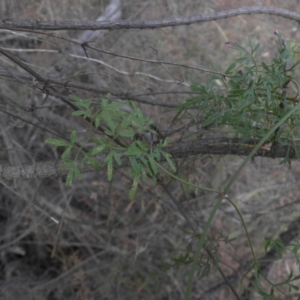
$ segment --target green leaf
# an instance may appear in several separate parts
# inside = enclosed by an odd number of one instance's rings
[[[98,155],[100,153],[105,149],[106,145],[100,145],[98,146],[92,150],[90,154],[93,156]]]
[[[112,133],[107,133],[108,132],[110,131],[108,130],[106,130],[106,133],[108,134],[112,136],[115,134],[116,124],[116,122],[111,118],[107,118],[106,121],[107,124],[111,132]]]
[[[145,170],[142,166],[141,164],[140,169],[140,174],[142,174],[143,178],[145,178],[146,180],[147,176],[146,171]]]
[[[296,244],[293,248],[292,250],[293,254],[297,255],[297,251],[298,252],[300,248],[300,244]]]
[[[118,131],[118,135],[121,135],[119,136],[124,137],[133,138],[135,133],[132,128],[126,128],[122,129]]]
[[[83,167],[86,167],[88,162],[89,162],[90,157],[89,156],[89,155],[85,153],[84,156],[82,163]]]
[[[139,174],[140,172],[140,164],[139,164],[134,156],[129,156],[129,160],[131,164],[132,168],[134,172],[134,174]]]
[[[144,156],[140,156],[142,157],[139,157],[139,159],[144,165],[144,166],[148,167],[147,166],[148,159],[147,161]]]
[[[295,280],[299,280],[300,279],[300,275],[295,276],[292,280],[294,281]]]
[[[69,169],[71,170],[69,171],[67,176],[66,179],[66,184],[67,186],[71,186],[73,181],[73,169]]]
[[[67,148],[63,153],[61,157],[62,159],[63,160],[70,155],[70,154],[72,147],[71,146]]]
[[[64,163],[61,167],[62,171],[63,170],[70,168],[74,162],[73,160],[65,159]]]
[[[115,151],[112,152],[112,153],[115,160],[120,167],[122,163],[119,153],[118,153]]]
[[[82,175],[77,165],[75,163],[73,166],[73,171],[75,174],[78,180],[80,180],[82,177]]]
[[[157,166],[154,160],[149,155],[148,160],[148,168],[152,176],[155,176],[157,173]]]
[[[95,170],[99,171],[100,170],[100,166],[97,160],[93,158],[89,158],[89,161],[94,168]]]
[[[105,129],[105,134],[109,136],[114,136],[114,134],[111,130],[107,129],[106,131]]]
[[[249,57],[243,57],[238,59],[237,58],[236,63],[242,64],[240,63],[248,62],[249,61]]]
[[[269,72],[270,70],[268,66],[263,62],[262,61],[261,65],[265,70]]]
[[[102,98],[100,99],[101,105],[103,109],[107,107],[106,106],[108,105],[108,102],[106,98]]]
[[[299,287],[295,285],[289,284],[289,287],[297,291],[299,290]]]
[[[140,180],[140,176],[138,175],[139,176],[135,176],[133,182],[132,187],[130,191],[129,196],[130,200],[132,200],[133,199],[138,187]]]
[[[225,72],[225,74],[230,74],[232,70],[236,67],[236,63],[232,63]]]
[[[170,141],[169,137],[167,137],[163,140],[162,147],[167,147],[169,143],[169,139]]]
[[[96,117],[95,122],[95,126],[97,129],[100,125],[102,120],[101,118],[101,114],[98,114]]]
[[[89,108],[91,104],[91,101],[92,100],[88,99],[84,101],[75,95],[69,95],[69,97],[70,99],[75,101],[76,105],[81,106],[79,107],[83,107],[87,109]]]
[[[72,116],[78,116],[85,115],[88,113],[85,111],[80,110],[72,112]]]
[[[149,148],[144,140],[142,141],[136,141],[135,144],[137,148],[141,150],[142,153],[146,153],[147,152]]]
[[[120,127],[122,128],[120,129],[128,128],[129,124],[130,126],[131,124],[136,117],[137,117],[136,115],[136,111],[131,112],[133,113],[129,113],[131,114],[127,116],[129,117],[124,118],[124,119]]]
[[[160,161],[161,159],[161,150],[157,147],[155,147],[149,155],[150,156],[156,160],[156,161]]]
[[[222,116],[223,112],[218,112],[220,113],[217,113],[209,117],[202,125],[202,127],[205,127],[215,122],[215,121],[220,119],[221,120],[222,120]]]
[[[267,99],[270,101],[272,101],[272,97],[269,85],[265,85],[265,89],[267,93]]]
[[[61,146],[69,146],[69,142],[68,142],[61,140],[48,138],[48,139],[45,140],[47,144],[48,143],[58,147]]]
[[[71,94],[70,96],[69,94],[69,99],[73,100],[77,102],[83,102],[82,99],[81,99],[77,96],[73,94]]]
[[[70,136],[70,141],[72,145],[75,144],[77,135],[77,132],[74,130],[73,130]]]
[[[109,100],[111,98],[111,94],[109,93],[108,92],[105,96],[105,98]]]
[[[272,240],[271,238],[265,238],[266,241],[264,246],[264,250],[266,253],[271,244]]]
[[[163,154],[172,170],[175,174],[176,170],[176,168],[172,160],[171,161],[171,156],[170,154],[163,151],[161,153]]]
[[[113,170],[113,159],[112,152],[111,152],[105,157],[104,162],[108,163],[107,164],[107,167],[108,181],[111,181],[112,180]]]
[[[108,175],[108,181],[111,181],[112,180],[113,172],[113,162],[114,161],[110,160],[109,159],[107,167]]]
[[[130,156],[140,156],[140,155],[144,154],[145,151],[142,150],[140,146],[140,144],[138,144],[138,141],[136,141],[130,145],[128,149],[124,152],[125,155]]]

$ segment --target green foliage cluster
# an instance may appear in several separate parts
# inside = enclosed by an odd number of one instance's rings
[[[49,138],[46,142],[53,145],[66,148],[61,157],[64,163],[62,169],[69,169],[66,181],[66,185],[72,185],[74,176],[81,180],[82,175],[78,166],[78,162],[81,161],[84,168],[89,164],[93,166],[95,170],[100,170],[100,166],[97,160],[97,154],[105,153],[104,163],[107,163],[107,170],[108,180],[112,181],[114,165],[122,166],[122,161],[127,159],[130,163],[131,168],[130,175],[134,180],[129,195],[132,199],[142,178],[152,177],[156,182],[156,177],[158,173],[159,163],[163,157],[168,163],[174,172],[175,166],[169,154],[162,149],[167,146],[167,139],[156,141],[155,146],[151,142],[147,142],[145,135],[147,133],[155,135],[156,131],[151,127],[152,121],[144,116],[139,108],[138,108],[131,102],[126,101],[122,102],[111,102],[109,93],[106,97],[99,99],[96,111],[90,99],[83,100],[73,94],[69,96],[80,109],[72,113],[73,116],[79,116],[90,120],[90,129],[87,133],[85,143],[77,144],[77,133],[75,130],[71,133],[69,141]],[[101,128],[104,134],[99,134]],[[94,130],[99,130],[98,135]]]
[[[241,138],[245,141],[251,139],[260,140],[285,114],[293,108],[299,95],[299,87],[292,74],[297,65],[299,65],[300,60],[295,61],[293,49],[287,45],[278,33],[279,40],[279,44],[277,53],[270,63],[258,62],[255,57],[259,48],[259,43],[255,47],[251,46],[250,51],[238,45],[230,45],[232,48],[240,51],[241,57],[231,64],[225,72],[223,77],[219,76],[213,76],[207,85],[193,85],[192,89],[201,94],[195,97],[187,99],[185,103],[178,107],[180,113],[190,113],[196,109],[193,118],[197,117],[203,128],[211,126],[215,128],[222,127],[232,131],[234,135]],[[292,114],[286,123],[280,126],[269,142],[274,142],[285,144],[294,140],[295,132],[300,126],[299,112]]]

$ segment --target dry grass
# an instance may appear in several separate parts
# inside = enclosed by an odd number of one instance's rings
[[[195,241],[182,228],[189,230],[185,220],[172,201],[160,187],[153,187],[152,182],[145,182],[134,201],[130,202],[128,198],[131,181],[125,169],[116,173],[112,183],[107,183],[105,171],[87,174],[70,188],[65,187],[62,179],[53,178],[1,183],[0,218],[1,223],[0,268],[1,299],[183,299],[186,285],[186,269],[164,269],[164,262],[195,246]],[[17,54],[41,75],[81,82],[104,92],[99,94],[71,89],[73,93],[96,99],[110,91],[114,93],[130,93],[151,102],[179,104],[185,100],[186,95],[178,93],[191,91],[184,83],[205,83],[209,78],[205,73],[177,66],[168,66],[166,70],[159,65],[122,58],[89,50],[89,56],[110,65],[113,69],[97,62],[71,57],[70,53],[79,53],[71,44],[55,38],[31,34],[27,37],[0,32],[1,46],[20,50]],[[196,25],[155,30],[119,30],[107,32],[92,45],[117,54],[203,67],[222,72],[237,55],[223,45],[228,40],[246,46],[250,41],[261,44],[261,57],[267,61],[274,54],[276,41],[273,31],[278,28],[286,39],[299,39],[297,24],[274,16],[251,15],[238,17]],[[233,186],[230,195],[243,213],[258,255],[264,254],[261,248],[264,239],[280,232],[299,214],[299,162],[293,162],[290,168],[270,159],[256,159],[248,165]],[[15,1],[1,0],[0,9],[4,18],[31,18],[64,20],[69,19],[94,20],[106,6],[109,1],[31,0]],[[28,85],[2,79],[0,93],[26,107],[34,106],[39,108],[34,114],[42,125],[67,137],[74,128],[79,131],[87,130],[87,124],[70,118],[70,111],[56,99],[36,92]],[[239,270],[252,259],[242,226],[236,212],[225,202],[211,228],[211,238],[221,234],[235,239],[230,243],[220,242],[221,267],[228,276],[236,276],[233,284],[238,290],[241,277]],[[126,0],[123,9],[123,19],[153,19],[186,16],[238,7],[241,1],[195,1],[164,0],[150,1]],[[23,127],[11,127],[8,132],[14,146],[18,150],[18,157],[11,151],[1,151],[1,163],[12,163],[19,159],[22,163],[59,158],[61,151],[47,146],[43,140],[51,134],[26,123]],[[194,157],[184,161],[181,176],[197,184],[220,190],[244,159],[237,157]],[[202,229],[216,200],[215,196],[185,187],[171,181],[170,186],[174,197],[182,204],[192,223]],[[234,299],[218,273],[213,270],[209,277],[195,280],[192,299]],[[155,120],[162,130],[167,130],[170,121],[176,113],[170,109],[140,103],[143,112]],[[289,256],[281,264],[273,264],[269,272],[277,280],[296,266]],[[270,0],[262,4],[297,11],[298,1],[288,1]],[[17,67],[1,56],[0,71],[6,66],[13,70]],[[81,34],[77,32],[59,32],[62,36],[75,39]],[[49,214],[64,223],[61,228],[50,219]],[[259,5],[263,1],[243,1],[243,5]],[[12,121],[3,115],[4,125]],[[146,74],[159,77],[162,81],[154,80]],[[2,136],[2,148],[8,148]],[[54,54],[45,50],[60,50]],[[55,256],[50,257],[55,246]],[[35,49],[32,53],[24,50]],[[55,66],[62,70],[57,73]]]

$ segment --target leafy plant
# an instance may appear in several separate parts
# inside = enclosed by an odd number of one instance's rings
[[[192,85],[192,89],[201,95],[193,97],[186,100],[183,104],[178,107],[179,113],[195,111],[194,116],[199,122],[203,128],[212,127],[216,128],[220,127],[231,129],[233,135],[241,138],[245,141],[251,139],[260,140],[295,104],[299,95],[299,88],[291,73],[300,62],[300,60],[294,61],[293,51],[285,43],[278,32],[279,42],[278,52],[269,64],[262,62],[258,63],[255,57],[259,48],[259,43],[249,51],[241,46],[235,44],[231,47],[241,52],[242,56],[229,66],[225,72],[225,77],[215,76],[211,78],[208,85]],[[284,144],[288,141],[294,140],[294,135],[300,125],[299,112],[292,115],[285,123],[280,126],[269,142],[275,142]],[[288,86],[292,86],[295,90],[293,94],[289,95],[287,91]]]
[[[201,271],[200,261],[202,250],[207,248],[205,242],[207,235],[207,231],[223,199],[229,201],[239,215],[246,233],[251,250],[254,262],[253,266],[256,274],[255,289],[259,294],[267,299],[274,299],[275,290],[286,296],[285,292],[281,290],[280,285],[287,285],[289,290],[297,290],[297,286],[290,281],[299,280],[299,276],[295,276],[291,273],[287,279],[280,283],[276,284],[271,283],[261,272],[260,265],[255,255],[249,234],[246,225],[238,208],[226,194],[231,186],[246,164],[253,156],[260,146],[266,143],[287,145],[292,146],[297,154],[296,143],[297,129],[300,125],[299,116],[300,105],[298,102],[299,90],[297,82],[294,80],[292,72],[300,62],[294,60],[294,54],[292,49],[288,47],[278,32],[275,32],[279,40],[278,53],[269,64],[264,62],[258,63],[255,56],[259,46],[251,47],[250,52],[238,45],[233,46],[244,55],[226,69],[224,77],[214,76],[207,85],[192,85],[192,89],[201,95],[187,99],[184,104],[180,105],[175,120],[181,116],[194,119],[205,128],[209,127],[230,129],[233,135],[238,137],[245,141],[250,139],[256,141],[256,145],[229,181],[209,216],[197,245],[196,252],[193,259],[187,254],[176,259],[174,266],[178,269],[180,262],[183,266],[188,263],[192,265],[189,274],[188,285],[186,291],[185,299],[190,299],[193,275],[197,267]],[[281,259],[286,246],[279,240],[269,239],[264,249],[273,248]],[[261,278],[267,280],[271,286],[270,292],[266,292],[260,285]],[[291,84],[294,89],[294,95],[289,95],[288,88]],[[293,246],[293,253],[298,251],[299,247]],[[231,287],[234,294],[239,299],[233,288]]]
[[[208,276],[213,266],[219,269],[219,258],[217,252],[218,246],[214,245],[212,240],[208,238],[208,232],[214,217],[221,204],[222,200],[228,201],[237,212],[244,228],[254,261],[255,291],[266,299],[274,297],[275,290],[281,292],[280,285],[288,286],[289,290],[297,290],[297,286],[291,282],[297,280],[300,276],[295,276],[291,273],[286,280],[275,285],[271,283],[271,291],[265,291],[260,284],[262,276],[267,281],[266,276],[262,275],[258,259],[256,258],[247,227],[238,208],[227,194],[231,186],[247,163],[255,154],[259,147],[266,143],[275,144],[290,145],[296,149],[297,129],[300,125],[298,96],[299,92],[298,84],[293,77],[293,72],[296,66],[300,64],[300,60],[295,61],[293,49],[288,47],[278,32],[276,32],[279,41],[278,52],[270,63],[262,62],[258,63],[256,56],[259,46],[250,47],[250,51],[238,45],[231,46],[243,55],[229,66],[222,77],[218,76],[213,76],[207,85],[192,85],[192,90],[197,91],[200,95],[187,99],[182,105],[178,106],[178,112],[174,120],[182,118],[192,118],[201,124],[203,128],[213,127],[231,129],[231,135],[241,138],[243,141],[252,140],[256,141],[251,152],[225,186],[224,190],[218,192],[218,198],[201,233],[197,234],[197,246],[193,256],[189,250],[171,259],[171,263],[166,264],[167,268],[191,267],[188,277],[185,299],[190,299],[194,272],[200,277]],[[79,163],[84,167],[90,164],[96,170],[100,169],[97,155],[104,154],[103,160],[106,165],[108,181],[112,180],[115,165],[120,166],[125,163],[130,165],[130,175],[133,181],[129,196],[133,198],[142,179],[149,177],[156,182],[158,173],[158,169],[162,169],[172,177],[182,182],[183,180],[162,167],[160,163],[162,159],[166,160],[172,171],[177,171],[170,155],[164,149],[168,143],[168,139],[161,139],[147,140],[147,136],[157,134],[152,121],[144,116],[139,108],[129,101],[121,102],[112,101],[109,94],[95,103],[89,99],[83,100],[74,95],[69,96],[79,108],[71,115],[89,120],[90,126],[88,133],[83,142],[75,130],[71,132],[69,141],[57,139],[47,139],[48,143],[60,147],[66,147],[61,157],[64,162],[62,168],[69,170],[66,180],[67,185],[72,185],[75,174],[77,180],[81,178]],[[288,248],[278,239],[267,239],[264,250],[274,249],[279,257],[283,258],[283,252]],[[294,245],[291,251],[296,255],[299,249],[299,245]],[[211,192],[216,192],[208,188],[196,187]],[[294,95],[289,92],[288,87],[293,87]],[[236,293],[228,281],[227,282],[235,295]]]
[[[98,101],[97,105],[92,105],[91,99],[83,100],[75,95],[70,95],[70,99],[80,108],[72,113],[73,116],[82,117],[91,120],[89,133],[85,141],[79,145],[76,131],[72,131],[69,141],[48,138],[46,142],[55,146],[66,148],[61,157],[64,163],[61,168],[69,170],[66,180],[66,185],[73,185],[74,174],[80,180],[82,176],[78,167],[78,162],[81,161],[84,168],[89,164],[93,166],[95,170],[99,170],[100,166],[97,160],[97,154],[105,153],[104,161],[107,166],[107,177],[110,182],[113,177],[113,173],[114,165],[121,166],[125,161],[129,161],[131,168],[130,175],[133,179],[132,189],[129,194],[130,198],[133,198],[142,179],[150,176],[155,182],[158,171],[158,164],[163,157],[175,173],[176,169],[171,157],[163,148],[167,146],[168,140],[153,140],[147,141],[147,135],[156,135],[157,133],[150,119],[145,117],[140,110],[131,102],[121,102],[110,101],[110,93]],[[94,129],[100,132],[95,134]],[[87,146],[91,144],[94,146]]]

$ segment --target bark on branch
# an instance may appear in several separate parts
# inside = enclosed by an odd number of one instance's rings
[[[193,155],[205,154],[224,155],[228,154],[233,155],[248,155],[253,149],[256,143],[255,141],[242,142],[240,139],[235,138],[231,139],[227,138],[214,138],[216,139],[195,140],[197,141],[184,142],[173,144],[169,144],[168,148],[164,150],[171,154],[173,158],[178,158],[187,157]],[[69,170],[62,170],[61,167],[63,163],[62,161],[49,161],[47,162],[38,162],[33,164],[15,165],[0,165],[0,179],[9,180],[20,178],[26,179],[33,178],[47,178],[53,176],[62,176],[67,174]],[[283,158],[288,156],[291,159],[296,158],[296,154],[292,147],[278,145],[274,145],[270,148],[265,146],[260,148],[255,155],[272,158]],[[94,171],[93,167],[89,165],[83,168],[81,160],[77,164],[79,169],[83,173]],[[105,168],[106,164],[104,162],[105,154],[97,157],[98,162],[101,168]],[[122,166],[128,166],[128,161],[127,157],[122,157]]]
[[[249,7],[244,7],[218,12],[188,17],[157,20],[137,20],[133,21],[129,20],[110,21],[104,21],[100,22],[94,21],[90,22],[84,21],[59,21],[55,20],[51,21],[45,21],[37,19],[24,20],[10,19],[3,19],[0,22],[0,29],[6,29],[15,30],[19,29],[28,30],[103,30],[130,29],[151,29],[176,26],[183,25],[187,25],[217,20],[240,15],[259,14],[264,14],[275,15],[295,21],[300,22],[300,14],[284,9],[274,7],[262,6],[251,6]]]

